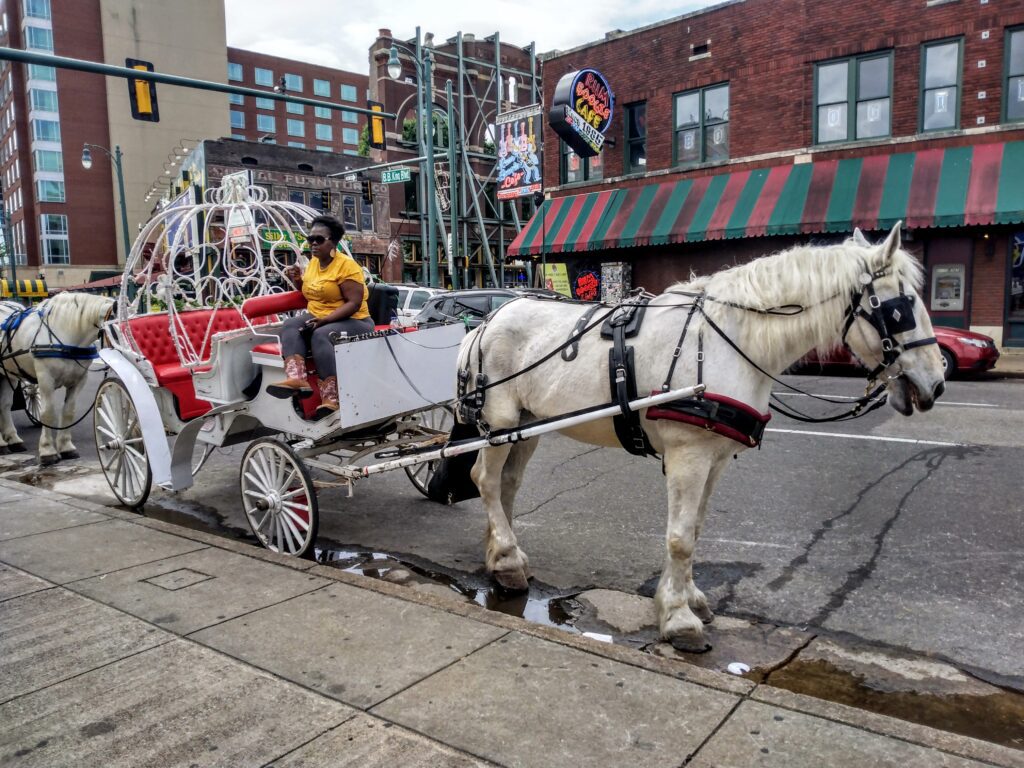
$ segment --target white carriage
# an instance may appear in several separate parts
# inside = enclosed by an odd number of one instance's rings
[[[281,400],[265,394],[266,383],[285,378],[278,336],[285,313],[305,308],[304,297],[284,279],[283,270],[291,264],[306,265],[301,236],[317,212],[303,205],[267,200],[265,190],[235,180],[207,192],[204,202],[172,204],[157,213],[141,232],[127,260],[115,318],[105,325],[106,348],[99,353],[112,372],[97,391],[94,419],[96,443],[102,469],[116,498],[135,508],[145,503],[153,483],[172,491],[187,489],[213,449],[247,443],[239,471],[243,508],[255,535],[268,549],[299,556],[312,551],[318,529],[318,505],[310,467],[329,472],[351,491],[353,481],[368,474],[364,466],[383,446],[421,451],[444,445],[451,423],[449,403],[454,399],[456,357],[466,329],[461,324],[414,329],[377,325],[375,332],[336,341],[340,410],[324,419],[313,419],[319,396]],[[437,461],[398,462],[424,494]],[[371,285],[371,310],[381,296],[394,289]]]

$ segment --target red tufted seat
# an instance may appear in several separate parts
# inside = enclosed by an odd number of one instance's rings
[[[206,413],[211,407],[210,402],[196,398],[191,378],[192,371],[181,365],[170,330],[170,320],[167,314],[137,316],[126,323],[140,352],[153,367],[159,385],[171,391],[176,400],[180,418],[188,420]],[[184,331],[199,356],[203,358],[209,357],[213,334],[247,327],[245,320],[235,308],[221,308],[216,310],[202,309],[182,312],[175,315],[179,332]],[[208,365],[193,369],[203,371],[211,369]]]

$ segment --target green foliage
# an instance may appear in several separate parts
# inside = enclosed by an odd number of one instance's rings
[[[364,125],[360,133],[357,154],[362,157],[369,157],[371,147],[369,141],[369,126],[368,125]]]

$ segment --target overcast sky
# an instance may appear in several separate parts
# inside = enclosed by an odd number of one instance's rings
[[[380,0],[364,2],[342,0],[225,0],[228,45],[258,52],[368,74],[368,50],[381,28],[389,28],[397,39],[412,39],[418,24],[423,33],[432,32],[439,41],[450,38],[460,31],[484,37],[499,31],[501,42],[524,46],[535,40],[539,53],[573,47],[603,38],[606,32],[617,29],[629,30],[715,4],[722,0],[589,0],[574,7],[558,0],[476,0],[470,3],[453,0]]]

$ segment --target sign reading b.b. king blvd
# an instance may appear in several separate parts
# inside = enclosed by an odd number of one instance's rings
[[[594,157],[601,151],[605,134],[610,126],[614,107],[614,96],[606,79],[594,69],[584,69],[565,74],[558,82],[549,114],[549,122],[555,131],[579,157]]]

